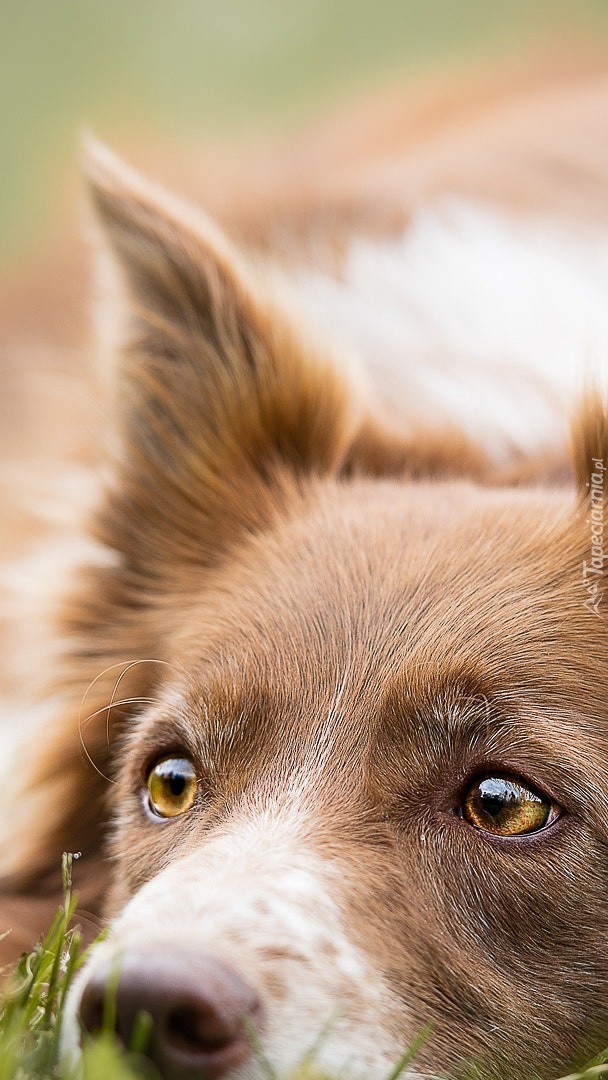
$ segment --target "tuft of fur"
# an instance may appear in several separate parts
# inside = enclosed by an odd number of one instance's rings
[[[592,386],[585,391],[572,418],[572,455],[574,472],[579,490],[585,497],[589,497],[590,475],[597,470],[598,464],[601,470],[608,468],[608,402],[606,398],[606,388],[599,386]]]

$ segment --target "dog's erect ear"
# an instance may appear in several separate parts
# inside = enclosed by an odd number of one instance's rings
[[[150,185],[97,144],[89,147],[87,169],[91,195],[122,294],[119,355],[113,393],[118,429],[118,448],[110,542],[115,547],[152,558],[207,558],[243,527],[250,530],[264,524],[272,508],[267,494],[281,487],[281,477],[325,472],[340,466],[358,421],[354,398],[337,369],[306,346],[286,315],[267,294],[216,224]],[[195,547],[188,549],[188,538],[195,539]]]

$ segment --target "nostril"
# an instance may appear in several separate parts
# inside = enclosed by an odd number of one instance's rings
[[[241,1034],[239,1029],[227,1030],[226,1026],[221,1024],[213,1013],[205,1013],[198,1009],[190,1007],[178,1007],[170,1012],[167,1018],[167,1035],[170,1042],[187,1052],[191,1052],[199,1050],[208,1053],[215,1053],[229,1046]]]
[[[82,995],[79,1013],[81,1022],[85,1030],[93,1034],[103,1029],[105,1006],[105,984],[102,980],[92,979],[86,985]]]

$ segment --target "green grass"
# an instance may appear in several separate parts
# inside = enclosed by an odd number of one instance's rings
[[[129,1050],[122,1048],[113,1036],[114,1012],[112,994],[108,995],[102,1031],[94,1037],[86,1037],[79,1063],[67,1068],[60,1060],[60,1040],[66,996],[75,974],[86,959],[79,932],[73,925],[77,899],[71,889],[71,856],[64,856],[64,902],[43,940],[29,953],[22,956],[8,981],[0,1007],[0,1080],[124,1080],[159,1080],[159,1074],[143,1054],[149,1033],[147,1017],[142,1013]],[[608,1077],[608,1048],[581,1071],[559,1080],[589,1080]],[[292,1080],[329,1080],[315,1068],[315,1052],[323,1038],[323,1031],[316,1043],[304,1057]],[[415,1059],[428,1034],[428,1030],[421,1034],[396,1064],[387,1080],[396,1080]],[[254,1053],[267,1080],[278,1080],[253,1029],[250,1034]]]
[[[71,859],[64,857],[64,902],[43,940],[29,953],[22,956],[8,981],[0,1014],[0,1080],[39,1080],[58,1076],[66,1080],[133,1080],[144,1077],[151,1079],[159,1075],[142,1056],[136,1045],[127,1053],[120,1047],[112,1034],[111,1006],[107,1009],[105,1028],[98,1036],[86,1040],[81,1059],[76,1066],[67,1069],[60,1064],[60,1039],[66,996],[75,974],[86,958],[79,931],[72,926],[77,900],[71,889]]]

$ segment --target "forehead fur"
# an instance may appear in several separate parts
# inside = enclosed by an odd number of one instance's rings
[[[477,648],[470,632],[504,615],[504,603],[508,600],[518,647],[521,636],[531,639],[538,624],[549,634],[571,610],[575,622],[583,622],[575,608],[573,583],[581,560],[569,500],[559,493],[489,490],[466,484],[418,484],[357,480],[346,483],[329,479],[311,484],[269,529],[243,542],[224,565],[200,577],[200,597],[182,637],[178,628],[175,652],[188,657],[187,637],[199,638],[212,653],[214,642],[246,641],[250,655],[269,656],[267,667],[271,671],[291,642],[284,632],[307,636],[316,659],[331,658],[333,647],[339,645],[341,658],[350,646],[357,649],[359,663],[364,652],[380,666],[387,664],[383,641],[393,650],[395,635],[402,638],[405,654],[433,655],[449,647],[465,656]]]

